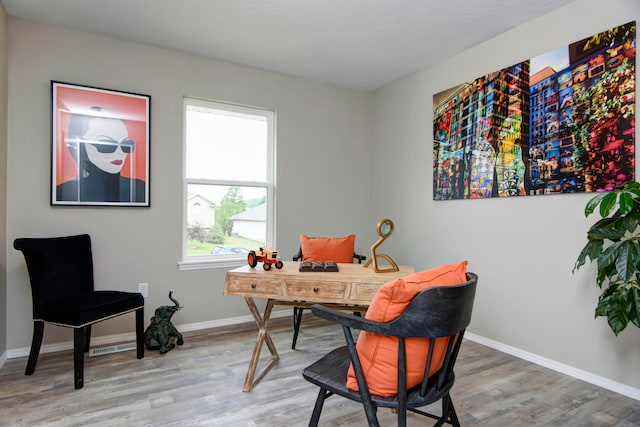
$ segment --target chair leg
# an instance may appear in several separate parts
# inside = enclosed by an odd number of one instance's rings
[[[295,349],[296,345],[300,326],[302,318],[303,310],[302,308],[298,307],[294,307],[293,310],[293,322],[294,330],[291,349]]]
[[[86,332],[85,327],[80,327],[78,328],[74,328],[74,383],[75,389],[79,389],[83,388],[84,360],[84,350],[86,342]]]
[[[324,402],[326,398],[332,395],[332,393],[325,389],[321,388],[318,394],[314,407],[313,413],[308,425],[311,427],[317,427],[319,421],[320,415],[322,411]]]
[[[89,326],[85,326],[85,335],[84,352],[89,352],[90,348],[91,333],[92,329],[91,325],[87,325]]]
[[[373,405],[370,399],[368,402],[364,401],[362,402],[369,427],[379,427],[379,422],[377,418],[377,407]],[[401,420],[401,415],[399,410],[398,413],[398,422],[402,421]],[[406,426],[406,412],[404,412],[405,422]]]
[[[448,422],[454,427],[460,427],[459,419],[458,418],[450,394],[448,394],[442,398],[442,416],[434,426],[434,427],[443,425]]]
[[[454,427],[460,427],[459,419],[458,419],[456,411],[451,398],[450,394],[447,395],[447,396],[449,411],[449,417],[450,421],[453,426]]]
[[[397,426],[400,427],[406,427],[407,423],[406,422],[406,416],[407,416],[406,412],[398,411],[397,414]]]
[[[44,327],[44,321],[34,321],[32,342],[29,356],[27,365],[25,371],[25,375],[31,375],[34,373],[43,337]]]
[[[398,408],[397,411],[397,426],[400,427],[406,427],[407,423],[407,411],[406,404],[405,402],[404,408]]]
[[[136,327],[136,342],[137,358],[140,359],[144,358],[144,306],[135,311],[136,321],[135,319]]]

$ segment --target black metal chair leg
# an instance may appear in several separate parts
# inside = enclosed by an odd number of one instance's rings
[[[30,352],[27,365],[25,371],[25,375],[31,375],[34,373],[40,350],[43,337],[44,327],[44,321],[34,321],[33,330],[33,334]]]
[[[136,317],[136,341],[137,359],[141,359],[144,358],[144,308],[142,307],[137,310],[135,315]]]
[[[74,381],[75,389],[81,389],[83,386],[84,360],[84,349],[86,342],[86,332],[85,327],[74,328]]]
[[[303,308],[298,307],[294,307],[293,310],[294,310],[293,315],[293,322],[294,330],[291,349],[295,349],[296,345],[299,331],[302,318],[303,310]]]

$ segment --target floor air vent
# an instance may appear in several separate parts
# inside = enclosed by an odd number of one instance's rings
[[[105,347],[90,349],[89,354],[91,356],[97,356],[107,354],[124,351],[132,350],[136,349],[136,343],[127,343]]]

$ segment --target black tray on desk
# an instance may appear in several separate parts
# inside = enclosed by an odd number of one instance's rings
[[[339,272],[338,266],[335,262],[331,261],[323,262],[318,262],[302,261],[299,266],[299,272]]]

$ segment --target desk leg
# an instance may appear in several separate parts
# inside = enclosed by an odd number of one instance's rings
[[[244,384],[243,392],[249,392],[265,375],[275,364],[279,360],[279,356],[270,335],[267,327],[274,303],[274,299],[268,299],[265,309],[264,314],[261,316],[257,307],[252,297],[244,297],[250,311],[254,318],[259,329],[258,335]],[[271,359],[254,380],[256,370],[260,357],[262,345],[265,341],[271,355]]]

